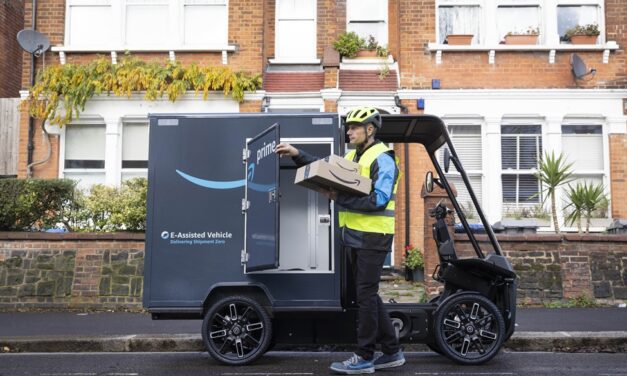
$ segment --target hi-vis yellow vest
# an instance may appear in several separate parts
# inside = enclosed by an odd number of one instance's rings
[[[390,200],[384,210],[366,213],[362,212],[350,211],[343,208],[339,213],[339,226],[365,232],[388,234],[394,234],[395,230],[395,200],[398,182],[397,177]],[[377,143],[366,150],[358,162],[361,167],[361,175],[370,179],[370,167],[380,154],[387,152],[389,149],[384,143]],[[353,161],[356,151],[352,150],[344,158]],[[395,160],[396,164],[398,168],[398,161]]]

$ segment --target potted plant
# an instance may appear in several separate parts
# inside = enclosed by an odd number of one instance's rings
[[[539,28],[530,26],[524,31],[511,31],[506,34],[505,39],[505,44],[520,45],[533,45],[537,44],[537,40],[539,33]]]
[[[424,260],[421,251],[417,248],[410,244],[405,247],[406,253],[405,258],[403,262],[403,266],[409,271],[411,271],[411,276],[413,281],[424,281]]]
[[[373,58],[379,56],[379,49],[380,47],[374,36],[370,35],[367,41],[364,41],[363,48],[357,51],[356,58]]]
[[[577,222],[578,232],[581,233],[582,229],[581,219],[586,218],[586,225],[585,232],[588,233],[591,225],[591,220],[596,211],[608,206],[608,200],[604,193],[604,188],[602,184],[589,184],[585,181],[583,184],[579,183],[574,187],[568,185],[567,197],[570,202],[565,208],[566,210],[571,209],[564,220],[571,225]]]
[[[448,34],[445,43],[449,45],[470,45],[474,36],[473,34]]]
[[[597,38],[600,34],[600,29],[599,31],[598,25],[593,23],[594,24],[578,25],[569,29],[565,32],[564,39],[569,41],[573,44],[596,44]]]
[[[365,47],[365,43],[364,39],[360,37],[354,32],[345,32],[340,34],[338,38],[334,43],[334,48],[341,56],[349,58],[353,58],[357,55],[358,51]]]

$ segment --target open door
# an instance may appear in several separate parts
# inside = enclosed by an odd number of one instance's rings
[[[247,141],[244,155],[246,170],[245,198],[242,207],[245,217],[245,241],[242,257],[245,273],[253,271],[279,268],[279,156],[275,153],[275,149],[279,142],[279,124],[274,124],[255,137]]]

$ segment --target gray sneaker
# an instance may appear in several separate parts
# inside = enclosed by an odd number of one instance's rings
[[[375,368],[372,360],[366,360],[354,353],[349,359],[343,362],[335,362],[331,364],[330,369],[337,373],[350,375],[355,374],[375,373]]]
[[[397,353],[390,355],[386,354],[382,354],[374,359],[374,366],[375,370],[390,368],[402,366],[405,362],[404,354],[400,349]]]

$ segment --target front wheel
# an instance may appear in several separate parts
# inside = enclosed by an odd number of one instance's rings
[[[208,352],[214,359],[228,365],[241,365],[248,364],[259,358],[268,349],[272,336],[271,320],[265,309],[254,299],[244,296],[225,297],[212,305],[203,319],[202,334],[203,341]]]
[[[447,357],[460,364],[480,364],[488,361],[498,353],[504,341],[505,333],[505,325],[502,315],[494,303],[482,295],[475,293],[464,292],[453,295],[442,302],[436,311],[434,323],[436,347]]]

